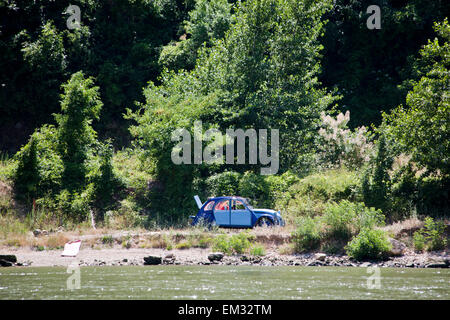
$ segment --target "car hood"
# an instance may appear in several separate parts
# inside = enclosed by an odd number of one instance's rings
[[[254,212],[260,214],[266,214],[275,215],[277,211],[269,209],[253,209]]]

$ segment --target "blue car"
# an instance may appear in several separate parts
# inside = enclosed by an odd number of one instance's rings
[[[284,226],[285,222],[281,217],[280,212],[267,209],[254,209],[245,198],[233,196],[223,196],[219,197],[210,198],[203,204],[196,200],[200,209],[199,210],[196,216],[191,216],[193,226],[203,223],[207,225],[216,225],[220,227],[247,228],[252,228],[255,226]]]

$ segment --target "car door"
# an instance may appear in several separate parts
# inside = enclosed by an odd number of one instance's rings
[[[225,200],[218,201],[214,207],[213,213],[215,218],[216,224],[220,226],[229,226],[230,224],[230,200],[228,199],[223,199]]]
[[[251,217],[252,213],[251,212],[244,204],[241,200],[232,200],[231,213],[231,225],[233,226],[244,227],[251,227]]]

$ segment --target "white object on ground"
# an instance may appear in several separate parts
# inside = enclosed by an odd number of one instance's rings
[[[199,195],[195,195],[194,198],[196,202],[199,209],[202,207],[202,203],[199,197],[197,196]]]
[[[81,240],[74,240],[76,241],[71,241],[65,244],[63,254],[62,252],[61,256],[70,256],[74,257],[78,254],[81,244]]]

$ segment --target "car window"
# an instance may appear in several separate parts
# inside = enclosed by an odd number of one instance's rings
[[[253,206],[251,206],[250,201],[249,199],[245,198],[244,200],[247,206],[247,208],[253,210]]]
[[[219,202],[218,202],[215,207],[215,210],[229,210],[229,200],[223,200]]]
[[[212,210],[213,204],[214,206],[214,201],[210,201],[204,208],[205,212],[207,210]]]
[[[237,200],[233,200],[232,210],[246,210],[246,208],[244,204],[243,205],[242,201]]]

